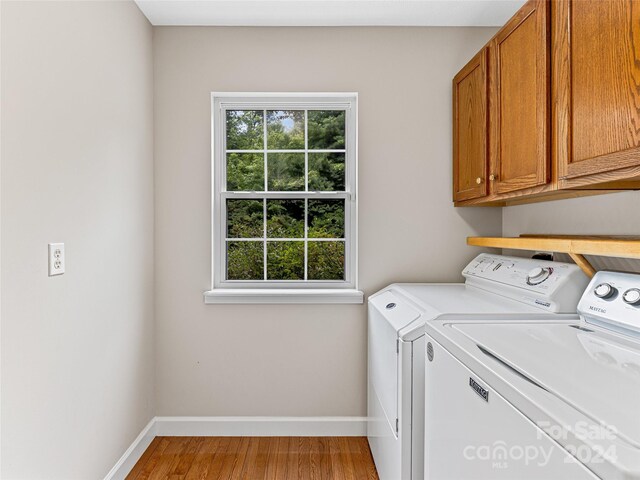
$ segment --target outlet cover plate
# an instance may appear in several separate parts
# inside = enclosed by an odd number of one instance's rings
[[[48,272],[49,276],[53,276],[60,275],[65,273],[65,258],[64,243],[49,243],[48,246]]]

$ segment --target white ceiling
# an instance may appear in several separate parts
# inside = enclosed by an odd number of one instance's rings
[[[153,25],[230,26],[501,26],[524,4],[524,0],[135,0],[139,7]]]

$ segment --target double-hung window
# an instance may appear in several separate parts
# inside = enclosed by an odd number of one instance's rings
[[[245,302],[275,303],[324,302],[358,303],[362,301],[362,293],[356,290],[357,260],[356,254],[357,212],[356,204],[357,107],[355,94],[214,94],[212,98],[213,246],[213,289],[204,295],[208,303]]]

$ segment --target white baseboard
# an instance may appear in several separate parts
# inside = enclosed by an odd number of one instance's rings
[[[141,432],[106,476],[103,480],[124,480],[130,472],[157,435],[155,431],[156,423],[156,418],[154,417]]]
[[[156,436],[163,436],[362,436],[366,435],[366,417],[156,417]]]
[[[366,436],[367,417],[154,417],[135,440],[103,480],[124,480],[156,436]]]

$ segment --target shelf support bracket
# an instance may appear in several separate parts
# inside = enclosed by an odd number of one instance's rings
[[[573,261],[577,264],[588,277],[591,278],[595,275],[596,271],[590,263],[582,254],[574,253],[569,252],[569,255]]]

